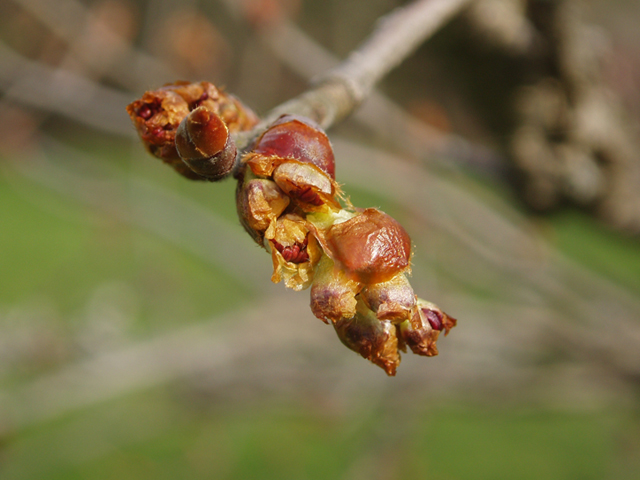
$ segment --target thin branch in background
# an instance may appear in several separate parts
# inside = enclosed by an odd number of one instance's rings
[[[344,61],[341,65],[322,76],[325,81],[338,81],[346,84],[351,91],[356,104],[361,103],[369,95],[376,84],[448,21],[471,1],[469,0],[419,0],[400,8],[379,20],[374,33]]]
[[[457,166],[463,166],[478,172],[486,176],[504,178],[506,174],[505,159],[496,152],[453,133],[444,132],[423,122],[411,115],[385,95],[374,89],[361,106],[354,111],[353,118],[370,129],[379,138],[391,143],[400,150],[417,159],[446,168]],[[312,79],[323,73],[337,67],[339,60],[323,47],[312,39],[293,23],[284,19],[271,27],[259,31],[260,38],[265,42],[278,59],[303,78]],[[233,1],[224,3],[236,5]]]
[[[106,25],[102,25],[99,34],[105,36],[105,40],[111,45],[116,55],[106,69],[103,52],[95,52],[85,51],[85,45],[78,43],[77,39],[81,37],[82,32],[90,25],[91,13],[84,4],[76,0],[57,0],[53,2],[45,0],[15,0],[19,5],[37,18],[40,22],[65,41],[71,49],[71,53],[77,55],[80,62],[89,72],[94,71],[106,76],[117,84],[125,86],[133,90],[144,88],[160,79],[167,79],[176,78],[176,74],[171,67],[158,59],[133,47],[131,43],[114,32]]]
[[[236,140],[239,150],[245,148],[253,138],[263,131],[265,127],[284,114],[297,114],[310,118],[326,129],[351,114],[370,92],[374,84],[403,60],[440,27],[471,0],[420,0],[401,8],[385,17],[373,34],[341,64],[324,75],[318,84],[300,95],[274,108],[264,116],[262,122],[252,131],[238,135]]]
[[[73,73],[49,67],[21,56],[0,42],[0,86],[6,98],[19,101],[34,108],[42,109],[61,114],[104,132],[132,137],[134,133],[131,129],[124,108],[130,101],[130,96]]]
[[[103,162],[99,163],[77,150],[45,137],[42,143],[44,149],[31,157],[29,162],[20,161],[12,162],[11,169],[5,168],[4,172],[9,178],[13,170],[29,180],[140,229],[145,230],[195,256],[205,263],[221,269],[238,282],[251,288],[257,293],[267,288],[261,278],[269,277],[269,266],[262,262],[262,255],[245,236],[234,222],[230,222],[214,212],[156,184],[131,176],[127,176]],[[51,160],[47,152],[54,153],[59,157],[66,158],[65,162]],[[89,164],[93,166],[95,174],[90,176],[84,172]],[[211,239],[215,239],[216,248],[211,248]]]

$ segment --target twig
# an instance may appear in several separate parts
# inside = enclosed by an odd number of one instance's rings
[[[454,133],[444,132],[426,123],[411,115],[403,108],[381,92],[374,89],[360,108],[356,109],[353,115],[355,120],[371,129],[377,137],[391,143],[409,156],[425,162],[437,162],[444,167],[463,166],[477,171],[485,176],[505,178],[506,168],[504,160],[497,152]],[[314,78],[337,67],[339,60],[321,45],[311,38],[291,21],[283,20],[276,25],[260,31],[261,38],[279,59],[296,73],[304,78]],[[228,6],[236,4],[227,0]]]
[[[262,122],[253,130],[238,136],[235,141],[240,151],[244,149],[254,137],[282,114],[298,114],[311,118],[326,129],[350,114],[371,91],[374,85],[386,74],[400,63],[431,35],[465,5],[472,0],[419,0],[388,15],[381,20],[378,27],[369,38],[344,61],[339,66],[323,75],[318,84],[300,95],[276,107],[266,114]]]

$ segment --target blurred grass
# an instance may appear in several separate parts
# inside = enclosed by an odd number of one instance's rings
[[[330,414],[312,405],[284,400],[276,403],[262,402],[248,409],[238,410],[219,405],[196,409],[167,389],[159,389],[77,413],[55,423],[24,431],[4,449],[1,473],[4,480],[39,479],[65,480],[86,479],[242,479],[253,478],[283,480],[345,478],[426,478],[439,480],[570,479],[634,478],[634,460],[620,455],[620,443],[640,442],[639,431],[629,432],[631,418],[619,411],[566,412],[543,409],[501,408],[476,405],[446,406],[432,405],[410,420],[411,428],[401,436],[380,430],[380,411],[363,408],[364,414]],[[396,419],[403,412],[385,413]]]
[[[610,230],[598,223],[584,213],[574,210],[555,214],[550,218],[549,223],[553,228],[552,239],[557,246],[568,256],[624,287],[631,289],[640,295],[640,251],[637,238],[626,237],[619,233]]]
[[[123,282],[141,300],[139,322],[149,324],[151,330],[174,325],[186,320],[207,316],[233,308],[251,292],[220,269],[207,265],[160,239],[49,191],[13,175],[10,179],[0,176],[0,213],[3,225],[3,233],[0,237],[0,271],[12,273],[0,276],[0,305],[28,303],[37,298],[45,298],[52,302],[62,317],[70,318],[76,315],[97,288],[105,282]]]
[[[193,393],[173,384],[97,405],[21,431],[2,447],[0,473],[2,480],[71,479],[281,479],[372,478],[418,478],[467,480],[490,479],[632,479],[640,469],[634,456],[625,457],[625,451],[638,452],[640,424],[630,409],[576,412],[514,406],[484,407],[471,400],[453,408],[441,403],[419,408],[410,425],[397,440],[385,441],[385,424],[378,415],[394,418],[404,413],[381,412],[360,399],[354,413],[345,414],[295,400],[260,401],[234,408],[207,398],[203,405],[189,396]],[[129,335],[142,337],[239,306],[251,293],[221,271],[146,233],[15,176],[0,177],[0,202],[4,233],[0,238],[0,271],[13,273],[0,276],[0,305],[5,309],[34,302],[35,297],[53,303],[63,327],[73,330],[99,286],[114,281],[128,286],[140,304]],[[547,222],[558,246],[575,259],[633,289],[639,288],[637,247],[630,240],[611,234],[578,213],[568,213]],[[368,191],[349,188],[355,202],[394,210],[394,203]],[[184,192],[203,204],[210,198],[208,192],[185,182]],[[230,205],[231,189],[227,186],[213,195]]]

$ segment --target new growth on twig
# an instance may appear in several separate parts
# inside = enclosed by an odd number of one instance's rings
[[[333,326],[339,338],[346,346],[385,370],[388,375],[395,375],[402,350],[429,357],[438,354],[436,342],[441,330],[448,334],[457,322],[435,305],[416,296],[407,278],[411,267],[412,245],[409,235],[396,220],[376,208],[356,209],[344,195],[335,179],[335,160],[330,141],[323,130],[351,113],[371,91],[373,86],[468,0],[421,0],[400,9],[383,19],[371,37],[343,63],[323,76],[316,85],[301,95],[273,109],[262,120],[239,100],[208,82],[191,83],[178,82],[147,93],[126,107],[148,152],[162,160],[187,179],[216,181],[232,175],[237,179],[236,203],[241,223],[254,240],[271,254],[274,270],[271,280],[294,290],[311,289],[311,309],[315,316]]]

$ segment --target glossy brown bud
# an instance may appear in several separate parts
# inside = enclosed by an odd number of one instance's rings
[[[376,209],[370,208],[363,211],[354,217],[344,222],[335,224],[327,231],[326,240],[329,256],[339,263],[352,278],[365,284],[373,284],[387,281],[393,278],[397,274],[408,270],[410,264],[411,250],[411,242],[409,236],[399,223],[390,216]]]
[[[361,296],[363,300],[371,310],[375,312],[378,319],[391,321],[396,324],[406,320],[410,320],[416,308],[417,299],[411,286],[406,276],[402,272],[389,281],[366,286],[362,291]]]
[[[236,148],[226,125],[218,115],[204,107],[200,106],[191,112],[180,124],[177,130],[175,140],[177,150],[181,158],[194,172],[211,180],[219,180],[231,173],[236,160]]]
[[[301,116],[285,115],[274,122],[262,135],[257,141],[252,151],[264,157],[273,157],[296,160],[303,163],[311,163],[329,175],[331,179],[335,180],[335,161],[333,151],[328,138],[320,126],[316,124],[309,119]]]
[[[388,321],[381,321],[359,301],[356,315],[352,318],[342,319],[334,324],[335,330],[343,344],[363,357],[384,369],[389,376],[394,376],[400,363],[400,356],[398,352],[398,341],[395,325]]]

